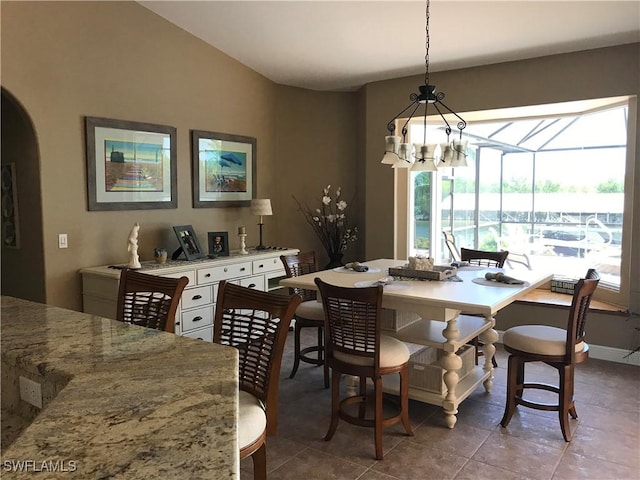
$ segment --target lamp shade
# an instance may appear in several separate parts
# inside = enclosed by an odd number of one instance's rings
[[[272,211],[270,199],[252,199],[250,206],[250,214],[258,216],[265,216],[272,215]]]

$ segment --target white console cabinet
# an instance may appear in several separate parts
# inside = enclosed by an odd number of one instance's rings
[[[162,265],[151,262],[143,262],[140,272],[169,277],[178,277],[185,276],[190,280],[183,293],[175,321],[175,334],[208,341],[213,340],[213,322],[218,283],[223,279],[246,287],[267,291],[279,289],[279,280],[285,277],[285,271],[279,256],[298,254],[298,249],[251,251],[245,256],[233,251],[229,257],[207,258],[193,261],[171,260]],[[114,319],[116,315],[117,298],[121,269],[108,266],[81,268],[84,312]]]

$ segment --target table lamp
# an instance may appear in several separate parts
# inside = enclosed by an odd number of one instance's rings
[[[250,212],[252,215],[256,215],[260,217],[258,225],[259,225],[259,245],[255,248],[258,250],[262,250],[267,248],[263,245],[263,216],[272,215],[272,211],[270,199],[252,199],[250,206]]]

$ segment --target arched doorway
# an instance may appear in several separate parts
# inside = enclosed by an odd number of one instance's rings
[[[2,183],[2,223],[1,278],[0,288],[2,295],[12,296],[40,302],[46,302],[45,287],[43,231],[40,177],[40,159],[38,143],[33,123],[25,109],[14,96],[2,86],[1,91],[1,145]]]

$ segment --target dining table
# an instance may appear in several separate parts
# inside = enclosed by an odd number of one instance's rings
[[[550,281],[553,273],[540,270],[497,268],[474,265],[444,266],[441,280],[427,280],[397,274],[399,268],[408,268],[407,260],[397,259],[376,259],[360,263],[359,271],[344,266],[280,280],[281,286],[317,290],[315,278],[337,286],[359,288],[376,285],[383,285],[382,308],[396,313],[395,321],[383,325],[384,334],[393,336],[412,345],[426,346],[438,349],[440,356],[438,363],[442,373],[443,388],[441,392],[428,391],[410,386],[408,395],[413,399],[442,407],[448,428],[455,428],[459,404],[482,384],[486,392],[491,392],[494,375],[492,361],[495,351],[494,343],[500,338],[495,329],[495,314],[531,291],[544,285]],[[459,350],[477,337],[481,340],[484,363],[474,367],[461,379],[458,374],[462,366]],[[399,392],[399,378],[384,382],[385,392],[395,393]],[[495,273],[502,273],[522,283],[503,283],[494,280]],[[390,267],[396,275],[389,275]]]

